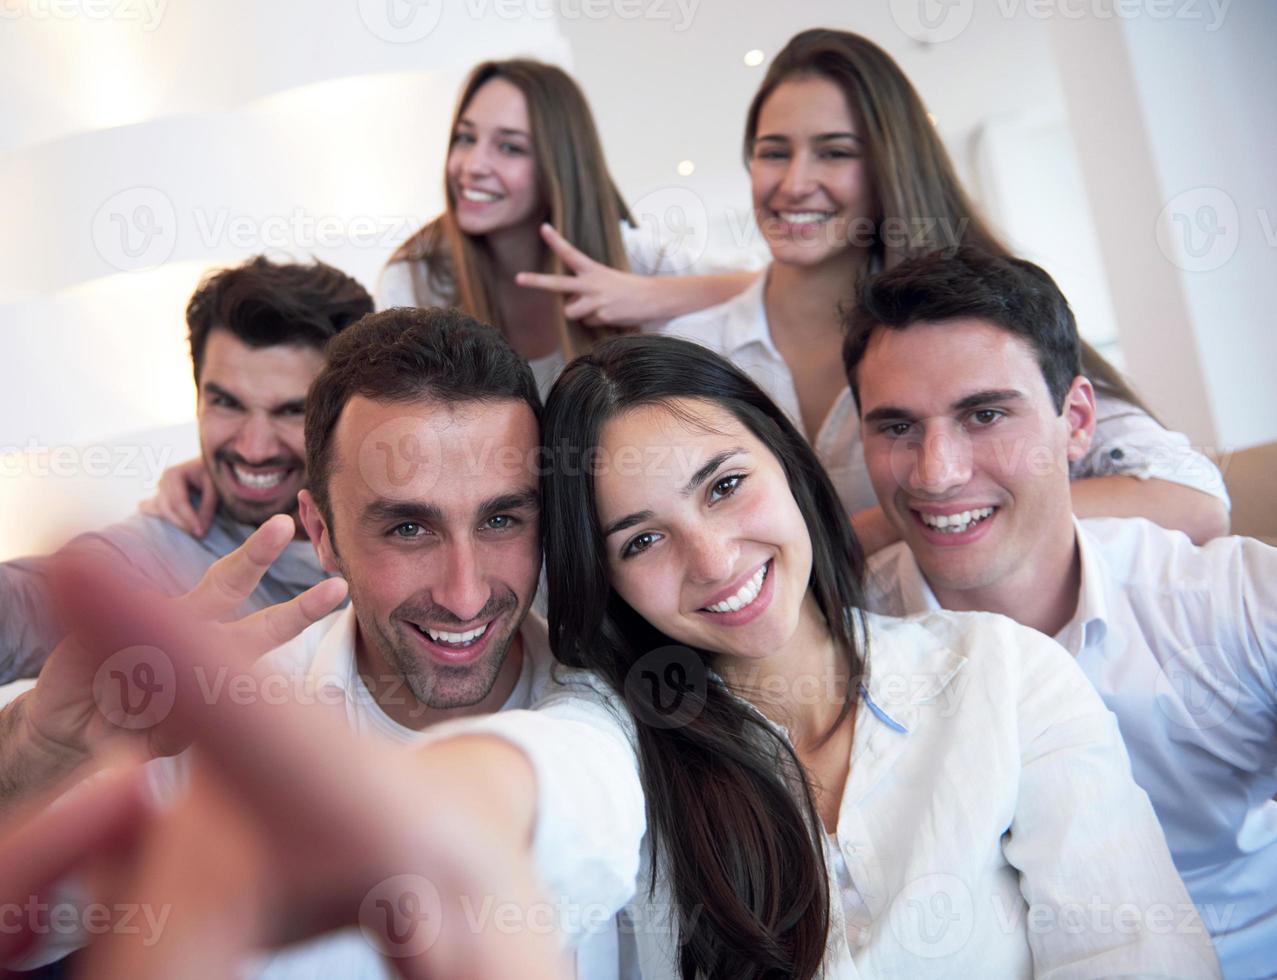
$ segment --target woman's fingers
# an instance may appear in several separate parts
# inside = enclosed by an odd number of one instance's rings
[[[539,289],[566,294],[574,294],[580,291],[582,284],[580,279],[574,275],[561,275],[527,272],[521,272],[516,275],[516,283],[522,287]]]
[[[598,264],[588,256],[576,248],[564,237],[548,223],[543,223],[540,227],[541,234],[545,242],[568,267],[578,274],[584,273]]]

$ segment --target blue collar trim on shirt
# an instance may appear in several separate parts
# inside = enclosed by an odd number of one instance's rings
[[[909,734],[908,729],[894,719],[874,702],[870,693],[864,684],[860,684],[859,691],[862,699],[873,715],[890,729],[901,734]]]

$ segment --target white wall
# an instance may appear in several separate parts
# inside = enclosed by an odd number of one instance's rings
[[[1277,120],[1271,94],[1277,90],[1277,67],[1270,46],[1277,33],[1277,5],[1177,4],[1181,16],[1058,20],[1052,24],[1057,58],[1129,372],[1161,415],[1201,445],[1227,451],[1277,438],[1277,387],[1272,382],[1277,340],[1271,325],[1277,302],[1277,244],[1272,163],[1277,157]]]

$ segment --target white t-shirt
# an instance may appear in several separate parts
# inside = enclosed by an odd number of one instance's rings
[[[1166,430],[1137,406],[1097,393],[1097,425],[1089,451],[1070,470],[1073,479],[1114,475],[1163,480],[1194,488],[1229,503],[1220,470],[1204,455],[1194,449],[1185,435]],[[723,356],[747,374],[777,403],[800,432],[804,431],[794,377],[771,337],[764,304],[765,274],[737,296],[720,305],[670,321],[654,332],[695,341]],[[849,514],[878,504],[864,461],[859,416],[849,386],[841,391],[819,429],[813,446]]]
[[[1071,657],[1055,641],[999,615],[934,613],[905,620],[868,615],[869,663],[834,840],[855,893],[839,886],[839,862],[829,862],[831,897],[847,914],[831,913],[825,977],[989,977],[1150,975],[1200,978],[1220,975],[1211,942],[1173,865],[1147,796],[1134,783],[1116,723]],[[600,681],[580,672],[569,689],[556,691],[534,708],[447,724],[448,733],[477,732],[504,738],[525,752],[536,773],[538,793],[533,853],[545,887],[557,903],[623,910],[632,927],[637,980],[676,980],[678,947],[671,920],[675,900],[664,867],[654,873],[632,717]],[[845,927],[860,918],[861,903],[871,924],[850,937]]]
[[[667,275],[694,274],[707,268],[698,260],[693,262],[692,256],[676,242],[665,239],[652,227],[634,227],[622,221],[621,235],[630,271],[645,275]],[[426,263],[401,261],[387,264],[380,273],[374,292],[377,310],[400,306],[417,307],[439,306],[448,307],[455,305],[456,297],[430,291]],[[529,361],[542,397],[546,397],[565,364],[562,352],[557,351],[549,355]],[[659,323],[643,329],[655,329]]]

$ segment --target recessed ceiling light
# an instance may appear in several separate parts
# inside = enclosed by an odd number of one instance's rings
[[[693,161],[689,160],[683,160],[678,163],[677,167],[677,171],[680,176],[690,176],[694,173],[695,165]]]
[[[752,49],[744,54],[744,63],[748,66],[753,67],[761,65],[765,59],[764,52],[760,49]]]

